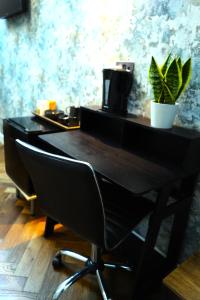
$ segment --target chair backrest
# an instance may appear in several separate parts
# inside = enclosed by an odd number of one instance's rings
[[[20,131],[18,131],[10,124],[8,120],[4,120],[3,126],[4,136],[4,145],[5,165],[6,173],[13,181],[23,192],[29,196],[35,193],[30,177],[20,158],[19,154],[16,148],[16,146],[15,139],[20,137]]]
[[[31,177],[39,202],[40,206],[48,216],[73,230],[83,238],[101,247],[104,247],[104,235],[105,221],[104,212],[101,195],[97,180],[92,166],[88,163],[49,153],[37,148],[19,140],[16,140],[16,145],[21,158]]]

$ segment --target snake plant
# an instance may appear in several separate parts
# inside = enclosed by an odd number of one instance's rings
[[[152,86],[153,90],[154,98],[154,102],[168,104],[174,104],[181,94],[184,92],[190,81],[191,77],[192,70],[191,65],[191,58],[189,58],[183,65],[180,57],[176,58],[172,58],[171,54],[169,54],[164,63],[161,67],[159,67],[154,57],[152,57],[151,64],[149,70],[149,80]]]

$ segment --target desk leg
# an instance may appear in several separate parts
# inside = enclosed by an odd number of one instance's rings
[[[154,275],[151,271],[152,270],[153,258],[154,247],[158,236],[161,225],[165,217],[166,206],[170,195],[172,190],[172,184],[160,190],[158,195],[156,203],[156,207],[149,220],[149,225],[141,255],[140,260],[136,272],[136,277],[134,282],[133,291],[133,300],[141,299],[141,293],[148,284],[149,277],[153,279]],[[159,282],[165,274],[173,269],[176,265],[183,241],[188,219],[191,203],[192,203],[194,187],[197,179],[197,174],[195,174],[182,180],[181,186],[180,186],[177,197],[174,199],[178,201],[178,206],[175,211],[171,211],[171,215],[174,215],[174,219],[171,231],[169,245],[166,259],[160,272],[155,274],[156,281]]]
[[[167,263],[166,273],[170,272],[170,271],[176,267],[177,263],[177,261],[179,257],[183,242],[189,216],[190,209],[193,199],[193,195],[194,189],[197,179],[198,173],[187,178],[182,181],[179,193],[180,193],[179,197],[180,205],[179,209],[174,215],[174,219],[172,227],[167,256]]]
[[[58,223],[52,219],[51,218],[47,216],[46,219],[45,229],[44,233],[44,237],[48,237],[53,234],[54,228],[54,226]]]
[[[162,189],[157,196],[156,207],[154,211],[150,217],[149,222],[148,230],[146,236],[139,263],[136,272],[136,274],[133,287],[133,299],[142,299],[141,297],[141,293],[144,289],[144,285],[147,281],[146,282],[146,277],[153,276],[154,276],[150,271],[152,263],[152,256],[154,249],[154,248],[158,235],[163,218],[163,209],[164,211],[166,205],[172,189],[172,185],[169,185]]]

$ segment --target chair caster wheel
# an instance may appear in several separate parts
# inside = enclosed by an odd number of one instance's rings
[[[52,261],[52,264],[54,268],[60,268],[62,266],[62,262],[61,255],[59,254],[55,256]]]

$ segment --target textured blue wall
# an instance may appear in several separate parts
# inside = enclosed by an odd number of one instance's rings
[[[99,1],[85,0],[68,1],[64,0],[32,0],[30,4],[30,13],[8,20],[0,20],[0,77],[1,81],[0,100],[0,118],[22,114],[27,114],[36,107],[36,99],[56,99],[62,108],[72,103],[77,104],[101,103],[102,85],[102,67],[112,66],[118,60],[126,60],[135,61],[135,84],[130,98],[129,111],[149,115],[148,106],[148,101],[151,97],[151,90],[147,80],[147,72],[152,54],[161,63],[169,51],[175,54],[181,55],[183,60],[192,55],[193,63],[193,76],[190,86],[181,103],[178,123],[188,126],[200,127],[200,115],[199,111],[200,99],[200,77],[199,73],[200,61],[200,26],[199,22],[200,14],[200,0],[149,0],[131,1],[97,0]]]
[[[135,62],[135,81],[129,103],[129,111],[149,116],[149,101],[151,97],[151,91],[147,78],[148,67],[153,54],[161,64],[168,52],[180,55],[184,59],[192,55],[193,65],[193,74],[190,86],[182,98],[177,123],[183,126],[200,128],[200,0],[119,0],[30,0],[30,13],[7,20],[0,20],[0,119],[13,116],[30,114],[35,108],[37,99],[56,99],[61,109],[71,105],[101,103],[102,85],[102,68],[112,66],[117,60],[129,60]],[[185,253],[189,254],[195,249],[200,248],[200,223],[199,219],[200,211],[199,203],[200,195],[198,186],[197,188],[186,240],[187,246]]]
[[[113,0],[108,4],[109,1],[89,1],[81,0],[77,1],[55,0],[39,0],[35,1],[31,1],[30,15],[24,15],[6,21],[0,20],[0,54],[1,100],[4,104],[1,108],[0,115],[2,117],[21,114],[18,107],[22,107],[22,114],[27,114],[35,107],[37,99],[56,99],[60,105],[64,107],[70,104],[83,104],[95,102],[101,103],[102,73],[103,67],[119,59],[121,55],[120,47],[124,44],[124,33],[128,29],[129,23],[129,16],[127,19],[121,16],[131,14],[131,5],[125,5],[127,1],[123,1],[123,6],[115,4]],[[111,5],[114,4],[114,11]]]

